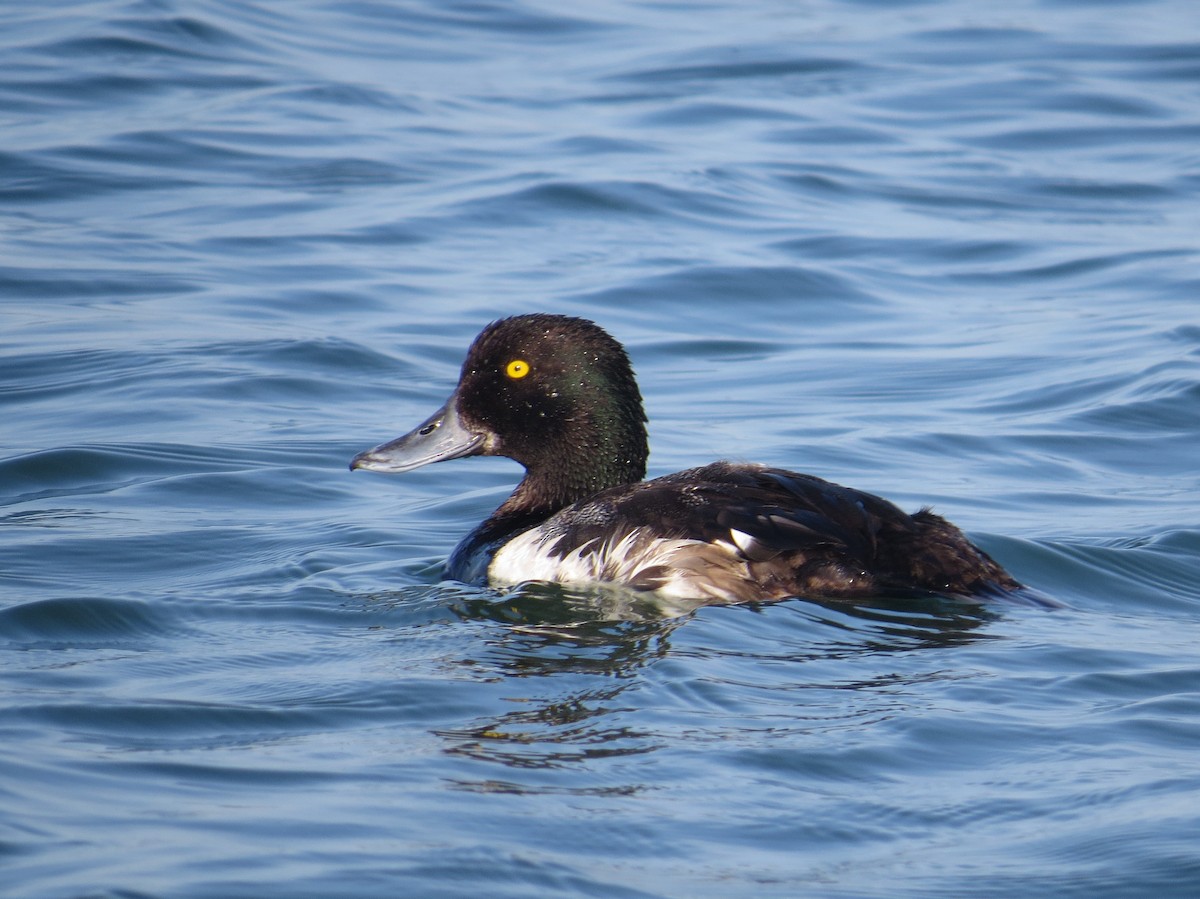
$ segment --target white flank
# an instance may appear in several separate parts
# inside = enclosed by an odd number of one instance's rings
[[[489,580],[493,585],[506,586],[532,580],[572,584],[604,583],[635,584],[647,569],[662,568],[672,573],[655,593],[673,598],[694,598],[711,592],[696,582],[698,572],[687,565],[687,557],[701,547],[712,551],[713,546],[694,539],[668,539],[649,537],[643,529],[636,529],[621,537],[590,541],[560,556],[555,550],[562,538],[539,527],[515,537],[497,551],[488,569]],[[728,552],[732,563],[738,554],[733,545],[721,542],[714,545]]]

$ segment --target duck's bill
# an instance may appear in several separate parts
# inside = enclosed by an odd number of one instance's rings
[[[385,472],[406,472],[432,463],[479,454],[485,442],[487,435],[470,430],[464,426],[457,415],[456,396],[452,396],[447,404],[410,433],[356,455],[350,463],[350,470],[362,469]]]

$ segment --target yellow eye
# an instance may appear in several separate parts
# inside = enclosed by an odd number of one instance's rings
[[[522,359],[516,359],[509,362],[505,368],[505,372],[507,376],[513,379],[520,379],[528,375],[531,369],[529,363]]]

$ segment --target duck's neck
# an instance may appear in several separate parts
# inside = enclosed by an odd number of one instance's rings
[[[447,572],[450,577],[467,582],[486,582],[488,565],[494,552],[508,540],[543,523],[554,514],[576,502],[587,499],[608,488],[641,481],[645,473],[644,427],[642,433],[642,452],[608,457],[611,464],[598,467],[591,465],[586,475],[577,474],[581,469],[564,466],[551,472],[544,469],[527,470],[526,476],[503,504],[459,543],[448,561]]]
[[[566,426],[563,440],[547,441],[545,450],[526,462],[526,475],[510,496],[494,513],[493,518],[540,516],[544,518],[572,504],[610,488],[641,481],[645,476],[648,447],[643,413],[639,402],[631,409],[611,408],[603,414],[592,413],[587,421],[575,419]]]

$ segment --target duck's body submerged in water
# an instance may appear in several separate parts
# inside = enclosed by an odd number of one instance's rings
[[[591,321],[534,313],[489,324],[471,346],[458,384],[446,405],[411,433],[355,456],[350,468],[394,472],[470,455],[501,455],[522,463],[527,474],[510,497],[455,548],[446,571],[452,579],[503,586],[534,580],[579,584],[614,583],[675,598],[719,602],[763,601],[795,596],[844,597],[915,591],[966,597],[1018,590],[1019,584],[952,524],[925,509],[909,515],[882,498],[806,475],[760,465],[720,462],[643,482],[648,449],[642,400],[626,352],[620,344]]]

